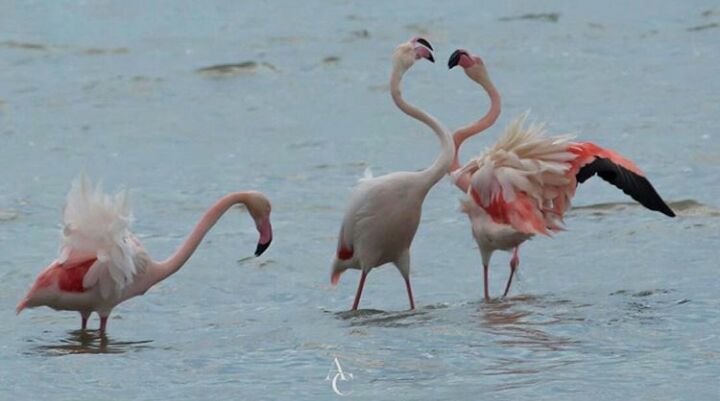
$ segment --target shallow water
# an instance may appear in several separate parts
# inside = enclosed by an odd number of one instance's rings
[[[330,380],[336,373],[334,358],[352,378],[338,384],[355,399],[629,399],[720,400],[720,307],[717,268],[720,222],[720,136],[719,9],[715,1],[657,2],[651,5],[531,1],[479,5],[475,2],[391,4],[296,2],[105,2],[0,2],[0,320],[0,399],[38,399],[52,393],[53,399],[335,399]],[[488,104],[484,94],[459,71],[446,71],[445,61],[454,48],[465,47],[483,56],[505,105],[497,127],[465,144],[463,159],[485,148],[511,118],[532,106],[532,118],[548,121],[551,132],[572,132],[633,158],[679,214],[674,220],[635,206],[618,190],[595,178],[582,186],[567,221],[569,230],[553,239],[538,238],[522,246],[520,275],[508,299],[482,303],[480,260],[465,217],[457,212],[458,192],[445,179],[429,194],[413,249],[412,281],[419,309],[408,312],[402,279],[392,266],[371,272],[359,312],[349,312],[359,274],[347,272],[336,289],[329,286],[329,270],[346,196],[368,165],[376,174],[424,168],[437,153],[437,142],[428,130],[396,111],[386,90],[392,47],[418,33],[436,46],[437,66],[419,62],[405,79],[404,95],[454,128],[483,114]],[[14,307],[40,269],[56,255],[61,208],[71,180],[83,168],[109,188],[130,187],[136,219],[134,230],[157,259],[170,254],[211,201],[230,190],[261,189],[273,198],[275,241],[263,258],[250,258],[257,235],[245,212],[231,213],[215,228],[184,270],[145,295],[119,306],[110,319],[108,338],[78,331],[79,316],[39,308],[14,317]],[[507,276],[509,255],[495,254],[491,271],[491,293],[498,295]]]

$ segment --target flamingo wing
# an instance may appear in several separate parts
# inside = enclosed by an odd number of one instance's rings
[[[627,168],[624,163],[618,162],[612,158],[596,157],[592,161],[582,166],[578,171],[576,175],[577,182],[582,183],[591,177],[596,174],[601,178],[615,186],[644,206],[649,209],[660,212],[670,217],[675,217],[675,214],[659,195],[647,178],[635,169]]]
[[[374,176],[371,167],[367,165],[362,177],[358,179],[358,184],[350,198],[348,208],[341,227],[338,242],[336,258],[340,261],[348,261],[354,257],[354,250],[353,241],[356,224],[367,214],[367,203],[366,195],[370,188],[376,185],[377,180]],[[339,276],[333,276],[332,283],[336,284],[339,279]]]
[[[88,271],[90,271],[97,262],[97,258],[93,257],[90,257],[82,260],[68,261],[64,263],[60,263],[56,262],[54,269],[51,269],[56,275],[58,282],[59,289],[62,291],[84,293],[88,288],[83,283]]]
[[[76,252],[70,254],[66,260],[62,262],[55,260],[40,273],[26,295],[16,307],[16,313],[18,314],[27,307],[38,290],[43,289],[57,285],[56,289],[62,292],[81,293],[88,289],[82,284],[87,273],[98,260],[92,255]]]

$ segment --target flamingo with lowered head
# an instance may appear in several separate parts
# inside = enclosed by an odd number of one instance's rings
[[[27,294],[18,305],[16,310],[18,314],[26,308],[45,306],[58,310],[70,310],[79,312],[82,319],[82,330],[86,329],[89,315],[95,311],[100,317],[100,334],[105,335],[108,317],[115,306],[126,300],[143,294],[154,285],[178,271],[192,255],[206,234],[229,208],[237,204],[244,204],[254,220],[260,236],[255,255],[260,256],[272,242],[272,229],[270,221],[271,204],[264,194],[255,191],[230,193],[219,199],[204,215],[186,240],[171,257],[160,263],[152,260],[140,242],[129,230],[131,215],[126,190],[111,197],[103,193],[99,185],[94,188],[84,173],[72,183],[64,211],[64,226],[60,250],[58,258],[42,271]]]
[[[361,270],[361,275],[352,309],[357,310],[367,274],[374,268],[390,262],[397,267],[404,279],[411,309],[415,308],[409,277],[410,271],[410,256],[409,249],[419,224],[423,202],[430,189],[446,174],[452,160],[452,148],[450,134],[436,119],[405,101],[401,96],[400,82],[404,74],[418,59],[425,58],[433,63],[432,47],[425,39],[415,38],[400,45],[395,49],[390,83],[392,99],[403,112],[429,126],[437,136],[441,145],[441,153],[428,168],[417,172],[397,172],[378,177],[361,180],[351,195],[340,231],[336,255],[332,266],[331,281],[334,286],[344,271],[350,268]]]
[[[527,113],[514,120],[494,146],[461,168],[457,157],[460,144],[466,139],[492,125],[500,113],[500,97],[489,78],[482,59],[459,48],[449,58],[448,67],[461,66],[468,77],[482,86],[490,96],[491,108],[483,119],[455,132],[455,156],[451,172],[457,186],[467,194],[461,205],[463,212],[467,213],[471,221],[473,235],[482,255],[485,300],[489,300],[488,283],[488,271],[491,254],[496,250],[513,250],[513,256],[510,263],[511,272],[503,296],[507,295],[516,269],[519,263],[518,251],[520,244],[537,234],[549,235],[562,229],[564,213],[569,209],[577,186],[596,174],[620,189],[647,208],[674,218],[674,213],[661,198],[640,169],[631,161],[612,151],[588,142],[573,142],[569,136],[546,137],[543,125],[524,126]]]

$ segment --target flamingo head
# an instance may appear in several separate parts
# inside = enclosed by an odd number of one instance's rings
[[[270,220],[271,206],[269,199],[262,193],[253,191],[248,193],[248,198],[246,202],[246,206],[251,216],[254,220],[260,236],[255,253],[255,256],[259,256],[271,245],[273,233]]]
[[[448,61],[448,68],[451,69],[459,64],[462,68],[467,69],[477,65],[484,66],[482,59],[478,56],[472,55],[466,50],[462,49],[458,49],[452,53]]]
[[[416,60],[422,59],[426,59],[434,63],[434,58],[432,54],[433,49],[429,41],[420,37],[416,37],[408,41],[398,45],[393,56],[395,66],[404,70],[408,69],[413,65]]]
[[[451,69],[459,65],[464,69],[466,75],[477,82],[482,83],[488,79],[487,71],[484,64],[483,60],[478,56],[470,54],[469,52],[463,49],[457,49],[450,57],[448,61],[448,68]]]

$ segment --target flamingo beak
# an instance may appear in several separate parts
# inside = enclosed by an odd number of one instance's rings
[[[421,44],[429,49],[429,50],[434,51],[433,47],[431,46],[430,42],[423,38],[418,38],[417,37],[416,42]]]
[[[265,251],[270,245],[272,241],[272,227],[270,222],[269,217],[262,219],[262,221],[257,225],[257,229],[260,234],[260,237],[255,252],[255,256],[259,256],[265,252]]]
[[[452,53],[448,61],[448,68],[451,69],[453,68],[459,64],[460,58],[465,52],[459,49]]]
[[[420,45],[415,47],[415,51],[418,58],[424,58],[434,63],[434,58],[432,54],[433,48],[430,43],[430,42],[423,38],[415,38],[412,42]]]

